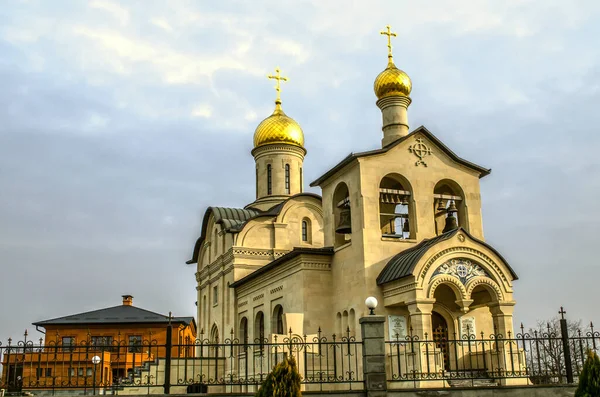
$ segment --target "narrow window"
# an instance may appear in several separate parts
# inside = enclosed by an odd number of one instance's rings
[[[302,223],[302,240],[303,242],[307,242],[308,240],[308,222],[305,220],[303,220]]]
[[[218,286],[214,286],[213,289],[213,305],[217,305],[218,303]]]
[[[75,342],[75,337],[69,336],[65,337],[62,337],[62,350],[65,351],[74,351],[76,343]]]
[[[286,194],[290,194],[290,168],[289,164],[286,164],[285,167],[285,184]]]
[[[267,195],[271,195],[272,193],[272,173],[271,166],[269,163],[267,166]]]

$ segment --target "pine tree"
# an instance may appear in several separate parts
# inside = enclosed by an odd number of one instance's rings
[[[294,357],[290,356],[278,364],[273,368],[272,372],[267,375],[256,394],[256,397],[301,397],[300,385],[301,381],[301,377],[298,371]]]
[[[588,351],[588,356],[580,374],[578,387],[575,393],[575,397],[595,397],[600,396],[600,359],[592,350]]]

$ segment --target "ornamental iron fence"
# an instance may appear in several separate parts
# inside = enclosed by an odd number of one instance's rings
[[[182,343],[172,343],[172,327],[166,327],[166,343],[160,343],[150,334],[148,339],[99,337],[89,337],[77,344],[73,339],[57,337],[55,341],[30,341],[26,332],[22,341],[0,344],[0,389],[17,394],[27,391],[43,395],[68,390],[70,394],[161,394],[193,392],[235,393],[256,391],[274,366],[288,356],[295,357],[302,380],[303,391],[370,390],[369,381],[374,370],[387,380],[387,388],[433,388],[520,385],[547,385],[570,384],[577,382],[588,351],[597,352],[600,335],[592,324],[584,330],[569,328],[564,318],[541,329],[526,331],[522,324],[517,335],[508,334],[476,335],[467,328],[465,335],[448,335],[448,330],[434,330],[432,337],[426,333],[420,339],[410,328],[407,336],[396,335],[388,341],[383,338],[385,323],[382,316],[379,322],[358,341],[348,330],[341,336],[325,337],[320,329],[314,335],[279,334],[253,340],[239,339],[232,333],[224,340],[208,340],[201,331],[199,339]]]

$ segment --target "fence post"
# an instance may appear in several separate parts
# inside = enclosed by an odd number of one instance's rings
[[[363,375],[366,397],[379,397],[387,395],[387,382],[385,364],[385,316],[370,315],[365,317],[360,318],[362,342],[363,346]]]
[[[561,338],[562,340],[565,363],[567,382],[570,384],[574,382],[573,372],[572,365],[570,349],[569,340],[567,321],[565,318],[566,310],[565,312],[562,306],[558,314],[561,314],[560,324],[561,328]]]
[[[166,332],[166,346],[165,359],[164,386],[163,384],[164,390],[164,394],[170,394],[170,389],[171,367],[172,345],[172,326],[171,322],[172,316],[170,311],[169,314],[169,320]]]

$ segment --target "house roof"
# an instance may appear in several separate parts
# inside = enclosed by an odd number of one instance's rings
[[[491,170],[468,161],[460,157],[422,125],[407,135],[398,139],[395,141],[380,149],[355,153],[351,153],[340,162],[324,174],[310,184],[311,187],[318,186],[338,171],[358,158],[381,154],[385,153],[402,142],[417,134],[421,133],[430,140],[452,159],[456,162],[466,167],[479,172],[480,178],[490,174]]]
[[[333,247],[313,248],[296,247],[291,251],[262,267],[230,285],[230,288],[236,288],[266,273],[284,263],[300,255],[305,254],[332,256],[334,253]]]
[[[403,251],[391,258],[377,277],[377,284],[380,285],[412,275],[416,265],[426,252],[433,246],[454,236],[459,230],[478,243],[483,245],[497,255],[507,266],[514,280],[519,279],[514,271],[506,261],[493,247],[486,243],[473,237],[464,228],[460,227],[430,239],[425,239],[415,246],[409,249]]]
[[[82,313],[36,322],[32,324],[35,326],[60,325],[110,324],[153,324],[160,323],[169,324],[169,316],[167,316],[153,312],[133,306],[122,305],[111,307]],[[181,323],[188,325],[192,323],[195,325],[195,321],[193,317],[171,317],[171,323]]]
[[[188,264],[197,263],[201,245],[206,238],[207,227],[211,214],[214,214],[215,223],[221,224],[226,233],[236,233],[240,232],[246,223],[253,219],[261,217],[273,217],[278,216],[282,208],[289,200],[303,196],[315,198],[321,200],[321,196],[313,193],[299,193],[289,198],[265,211],[258,210],[249,206],[243,209],[238,208],[210,207],[206,210],[203,220],[200,237],[196,241],[191,259],[185,262]]]

